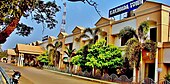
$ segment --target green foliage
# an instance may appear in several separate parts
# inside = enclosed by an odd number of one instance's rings
[[[126,43],[127,47],[125,49],[125,53],[126,57],[130,60],[129,61],[133,62],[137,62],[138,60],[140,50],[141,52],[141,47],[140,46],[141,44],[136,38],[133,38],[129,39]]]
[[[69,57],[71,58],[73,56],[73,52],[76,50],[74,48],[73,50],[68,48],[67,46],[66,49],[68,51],[64,51],[64,54],[65,52],[68,56]]]
[[[7,57],[7,53],[5,52],[0,52],[0,58]]]
[[[48,56],[47,52],[46,52],[42,54],[36,58],[37,60],[43,63],[48,63],[49,61],[48,60]]]
[[[81,64],[82,62],[82,56],[81,55],[77,55],[73,57],[72,58],[70,62],[72,62],[72,64],[80,66],[83,64]]]
[[[54,53],[54,51],[55,50],[51,49],[48,56],[49,64],[50,65],[54,65],[53,60],[54,62],[54,55],[53,57]]]
[[[131,37],[131,36],[134,38],[130,38],[126,43],[125,54],[125,55],[131,63],[129,63],[133,65],[133,64],[135,61],[137,65],[136,66],[138,69],[141,55],[142,52],[141,52],[143,49],[149,51],[151,54],[151,58],[155,58],[154,57],[156,54],[156,42],[154,42],[146,38],[148,37],[147,34],[149,30],[149,23],[146,21],[145,21],[141,23],[138,29],[138,33],[137,34],[133,28],[128,26],[123,29],[119,32],[119,36],[122,37],[130,36]]]
[[[167,76],[166,74],[164,78],[169,81],[170,81],[170,74],[168,72]]]
[[[86,64],[87,66],[95,68],[93,67],[96,67],[101,69],[106,68],[117,68],[118,66],[122,66],[123,60],[121,54],[121,50],[116,47],[112,45],[105,45],[106,41],[103,39],[98,41],[89,49],[89,55],[88,53],[87,58],[88,62]]]
[[[136,34],[135,29],[131,28],[133,27],[127,26],[125,27],[123,28],[125,29],[120,30],[119,35],[119,37],[127,37],[125,36],[133,37],[134,36],[138,38]]]
[[[154,42],[151,40],[145,40],[145,43],[143,45],[144,49],[151,53],[150,58],[151,59],[153,59],[155,57],[156,53],[155,54],[157,46],[156,42]]]
[[[49,52],[49,55],[48,60],[49,58],[49,63],[50,65],[54,65],[54,60],[55,62],[55,63],[59,63],[60,56],[60,52],[56,50],[61,47],[62,47],[62,42],[58,42],[58,41],[53,45],[54,44],[49,44],[46,46],[47,50],[49,50],[48,54]],[[55,57],[55,61],[54,59]]]
[[[94,68],[94,67],[102,69],[107,68],[117,68],[118,66],[122,66],[123,62],[123,60],[121,54],[121,50],[116,47],[112,45],[105,45],[106,43],[107,42],[103,39],[102,39],[98,41],[89,48],[87,53],[87,57],[84,58],[83,53],[83,48],[77,51],[76,55],[77,53],[77,55],[73,57],[72,58],[71,62],[76,65],[89,67]]]
[[[94,30],[90,28],[86,28],[81,36],[78,38],[79,41],[81,38],[88,38],[89,39],[89,44],[95,44],[98,39],[98,36],[97,33],[100,33],[101,32],[101,29],[97,28]],[[87,33],[89,33],[88,35]],[[90,34],[90,35],[89,35]]]
[[[51,1],[45,2],[41,0],[4,0],[0,1],[0,26],[4,27],[1,29],[3,29],[12,22],[12,20],[17,18],[20,19],[21,17],[25,17],[27,19],[29,16],[33,19],[31,20],[35,20],[38,24],[41,23],[43,24],[43,28],[47,28],[51,29],[56,27],[54,26],[58,23],[57,22],[55,17],[57,12],[59,11],[60,7],[56,5],[55,1]],[[28,36],[31,32],[33,29],[33,28],[23,23],[19,23],[17,27],[18,32],[16,33],[23,36]]]
[[[145,21],[141,23],[138,29],[138,37],[141,39],[146,39],[147,38],[147,34],[150,28],[149,27],[149,23],[146,21]]]

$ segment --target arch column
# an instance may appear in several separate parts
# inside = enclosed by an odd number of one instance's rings
[[[20,53],[19,54],[17,66],[23,66],[24,56],[24,54]]]
[[[20,52],[17,60],[17,66],[20,66]]]
[[[20,66],[23,66],[24,64],[24,54],[21,54]]]

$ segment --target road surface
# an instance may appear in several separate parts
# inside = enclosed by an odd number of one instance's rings
[[[21,77],[19,81],[19,84],[98,84],[100,83],[90,81],[77,78],[69,76],[67,76],[59,74],[46,71],[38,69],[31,67],[18,67],[11,64],[8,64],[0,62],[0,66],[4,68],[8,75],[12,75],[13,71],[12,73],[12,70],[16,70],[20,71],[22,76]]]

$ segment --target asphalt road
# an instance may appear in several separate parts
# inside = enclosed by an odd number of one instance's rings
[[[43,70],[38,69],[31,67],[18,67],[11,64],[8,64],[0,62],[0,66],[4,68],[8,75],[11,76],[13,72],[12,70],[15,70],[20,71],[22,76],[21,77],[19,81],[19,84],[98,84],[100,83],[90,81],[77,78],[69,76],[67,76],[55,73],[50,72]]]

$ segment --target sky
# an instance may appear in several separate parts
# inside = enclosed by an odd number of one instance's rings
[[[58,22],[56,28],[49,30],[51,29],[46,28],[44,32],[42,32],[43,28],[41,24],[36,24],[36,22],[28,18],[28,19],[23,18],[22,17],[20,21],[34,28],[33,32],[27,37],[20,36],[16,34],[16,30],[8,37],[6,42],[3,44],[2,45],[2,49],[5,50],[13,48],[17,45],[15,44],[26,44],[34,42],[38,40],[41,41],[43,36],[47,36],[46,35],[57,37],[60,31],[61,23],[62,19],[63,7],[61,0],[56,0],[56,3],[57,5],[62,7],[62,8],[56,15],[56,19]],[[89,27],[92,28],[96,26],[94,25],[100,18],[100,17],[95,10],[94,7],[91,6],[86,3],[80,2],[69,2],[66,0],[67,4],[66,25],[65,27],[66,33],[71,34],[73,29],[77,26],[81,26],[87,28]],[[108,18],[109,9],[119,6],[133,0],[93,0],[96,1],[98,5],[97,7],[100,12],[100,13],[102,17],[106,17]],[[152,1],[166,4],[170,6],[170,0],[149,0],[147,1]],[[43,1],[48,1],[46,0],[45,0]],[[49,1],[51,0],[47,0]]]

